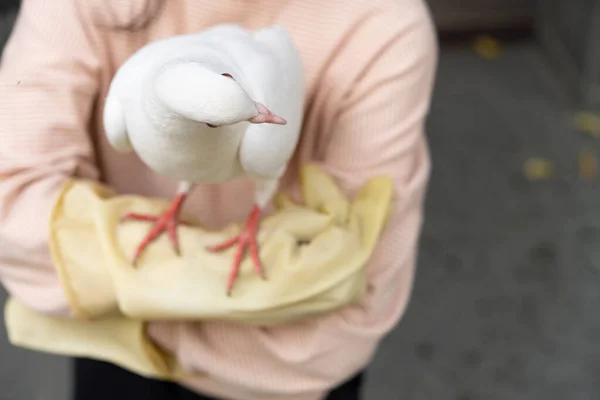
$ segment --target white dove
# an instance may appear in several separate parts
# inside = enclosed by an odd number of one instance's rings
[[[158,216],[128,213],[122,219],[153,222],[153,226],[137,249],[133,262],[135,266],[146,246],[166,231],[175,251],[179,254],[177,231],[180,208],[194,185],[222,183],[247,174],[255,184],[255,205],[240,235],[209,249],[219,251],[238,245],[227,285],[227,295],[231,293],[244,253],[249,249],[255,270],[264,279],[264,274],[258,254],[256,234],[262,211],[272,198],[298,142],[303,117],[304,79],[300,56],[287,30],[279,25],[251,32],[232,24],[222,24],[196,34],[177,36],[150,43],[131,56],[116,73],[106,98],[103,120],[108,141],[119,152],[135,151],[142,161],[155,171],[180,182],[177,194],[165,212]]]

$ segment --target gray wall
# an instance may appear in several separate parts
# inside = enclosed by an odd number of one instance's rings
[[[566,92],[570,95],[577,108],[587,108],[600,109],[600,3],[595,0],[539,0],[537,4],[536,17],[536,24],[537,34],[543,51]]]
[[[8,38],[15,19],[17,14],[15,9],[5,12],[0,12],[0,50],[3,48]]]
[[[526,22],[530,21],[534,14],[535,4],[535,0],[425,0],[430,7],[438,29],[444,31],[449,31],[471,29],[479,29],[502,28],[509,27]]]

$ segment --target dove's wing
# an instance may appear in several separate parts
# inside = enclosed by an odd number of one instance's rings
[[[118,98],[114,95],[109,94],[106,99],[103,117],[104,129],[109,142],[117,151],[124,153],[131,152],[133,149],[128,136],[125,114],[124,110]]]

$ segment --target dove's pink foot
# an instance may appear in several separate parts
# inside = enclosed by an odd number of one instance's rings
[[[208,248],[209,251],[217,252],[225,250],[237,244],[237,246],[232,267],[229,276],[227,286],[227,295],[230,295],[237,277],[243,257],[247,248],[249,249],[255,271],[262,279],[266,279],[265,274],[260,261],[256,237],[259,220],[260,222],[261,211],[260,207],[255,206],[248,218],[245,226],[240,234],[220,244],[214,245]]]
[[[180,255],[177,228],[180,223],[179,218],[179,213],[186,197],[186,193],[179,193],[173,200],[169,206],[162,215],[157,216],[137,213],[126,213],[121,219],[121,221],[131,220],[152,222],[153,226],[137,247],[133,260],[133,265],[136,265],[143,252],[147,247],[151,243],[155,240],[162,234],[166,232],[171,243],[177,255]]]

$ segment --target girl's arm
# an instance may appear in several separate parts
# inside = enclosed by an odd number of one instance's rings
[[[92,144],[87,129],[97,91],[97,74],[99,66],[86,27],[91,25],[80,16],[76,0],[23,0],[15,28],[2,56],[0,67],[0,280],[9,292],[23,303],[36,310],[55,315],[69,315],[68,305],[50,258],[48,246],[48,228],[49,214],[60,187],[70,176],[97,179],[97,171],[94,164]]]

